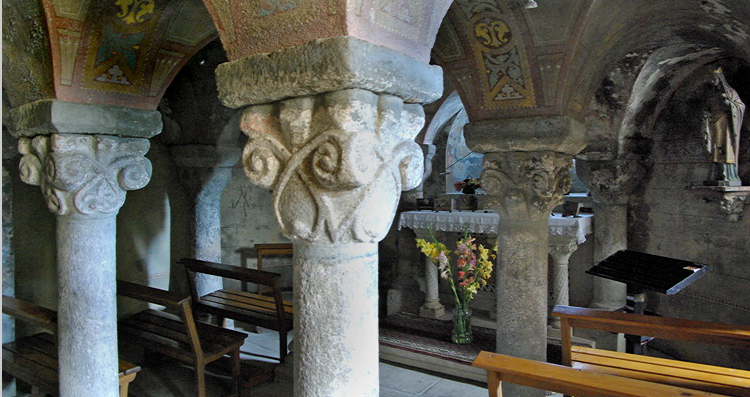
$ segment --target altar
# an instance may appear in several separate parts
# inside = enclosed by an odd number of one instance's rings
[[[581,214],[577,216],[563,216],[559,213],[552,213],[549,218],[549,253],[552,260],[550,294],[549,305],[568,304],[568,261],[571,255],[593,230],[593,214]],[[462,211],[440,211],[424,210],[402,212],[399,218],[398,229],[408,228],[414,231],[417,238],[430,240],[430,232],[449,232],[462,233],[467,230],[473,235],[480,234],[495,238],[501,225],[499,215],[492,210]],[[425,276],[423,282],[425,300],[419,310],[419,316],[435,318],[445,317],[445,310],[440,300],[439,282],[437,268],[426,257],[422,256],[425,262],[424,268]],[[490,314],[490,318],[495,318],[494,308],[495,304],[495,284],[491,283],[481,289],[472,304],[478,306],[474,309],[487,310]],[[388,308],[389,313],[396,312],[395,308]]]

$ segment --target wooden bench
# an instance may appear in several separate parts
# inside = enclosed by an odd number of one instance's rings
[[[182,264],[185,268],[190,289],[196,311],[209,313],[224,318],[228,318],[278,331],[279,335],[279,361],[284,363],[287,353],[287,335],[293,326],[293,307],[291,302],[283,301],[279,282],[280,274],[187,258],[183,258],[177,262]],[[255,293],[225,289],[213,292],[204,296],[198,296],[195,280],[195,273],[202,273],[270,287],[273,292],[272,296],[267,296]],[[269,357],[251,353],[247,353],[262,357],[276,359],[275,357]]]
[[[32,386],[32,395],[59,395],[58,359],[57,342],[54,334],[57,327],[57,312],[20,299],[3,295],[3,313],[47,331],[18,339],[16,341],[3,344],[2,362],[3,366],[3,371]],[[137,373],[141,368],[124,360],[119,360],[119,374],[120,396],[127,397],[129,384],[135,379]]]
[[[148,309],[119,320],[118,335],[120,343],[124,346],[133,344],[141,346],[148,350],[194,365],[196,380],[196,396],[201,397],[206,396],[205,366],[229,355],[233,381],[232,396],[240,396],[240,360],[239,349],[248,334],[194,321],[190,297],[183,297],[167,291],[118,280],[117,285],[118,295],[160,305],[178,312],[179,317],[159,310]]]
[[[562,352],[563,364],[584,371],[614,375],[726,395],[750,397],[750,371],[707,365],[675,360],[575,346],[571,342],[572,328],[582,328],[684,341],[717,344],[740,348],[750,349],[750,327],[691,320],[606,311],[566,306],[556,306],[552,314],[561,318]]]
[[[488,396],[493,397],[502,397],[502,382],[507,382],[539,389],[557,392],[578,397],[686,397],[695,396],[710,397],[723,395],[710,393],[635,379],[575,369],[569,367],[541,362],[482,351],[474,361],[473,366],[485,369],[488,373]]]
[[[263,265],[263,258],[269,256],[288,256],[293,255],[293,245],[290,243],[260,243],[254,244],[253,248],[240,248],[235,251],[241,255],[241,267],[248,267],[248,260],[254,253],[256,257],[256,270],[264,270]],[[263,288],[263,286],[259,286],[258,291],[259,294],[266,294],[274,292],[267,288]],[[241,282],[241,290],[246,293],[247,289],[247,282]],[[291,287],[282,287],[282,291],[291,291]]]

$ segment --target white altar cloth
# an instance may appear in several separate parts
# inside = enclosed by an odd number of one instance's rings
[[[484,210],[476,211],[427,211],[409,211],[401,213],[398,226],[399,231],[404,227],[416,230],[420,229],[453,232],[464,232],[468,226],[471,233],[497,234],[499,225],[499,215],[493,211]],[[553,213],[549,218],[549,232],[551,236],[577,238],[578,245],[586,241],[586,236],[593,231],[593,214],[581,214],[577,217],[564,217],[558,213]]]

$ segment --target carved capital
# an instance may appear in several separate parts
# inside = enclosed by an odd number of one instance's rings
[[[572,166],[572,156],[553,152],[509,152],[505,153],[487,153],[484,157],[482,179],[482,188],[488,193],[487,204],[499,213],[501,217],[519,219],[525,218],[546,219],[553,208],[560,203],[563,195],[569,190],[571,183],[571,176],[569,171]]]
[[[150,180],[152,168],[150,161],[144,157],[149,148],[148,139],[132,138],[121,138],[108,136],[64,134],[66,135],[38,136],[32,139],[22,137],[19,141],[19,151],[23,156],[20,163],[20,171],[21,179],[28,184],[40,186],[45,197],[49,209],[57,215],[78,215],[91,216],[115,214],[125,201],[125,190],[135,190],[144,187]]]
[[[396,96],[376,94],[365,90],[352,89],[296,98],[265,105],[251,106],[244,111],[240,127],[249,138],[243,152],[242,162],[247,176],[254,184],[274,190],[273,205],[277,219],[285,235],[292,239],[340,244],[356,242],[378,242],[384,237],[391,223],[401,191],[414,188],[420,183],[423,171],[423,153],[414,138],[423,126],[424,114],[421,105],[405,103]]]
[[[549,254],[556,264],[564,264],[566,265],[571,255],[577,250],[578,246],[577,238],[555,237],[550,237],[548,244],[549,246]]]
[[[647,171],[639,155],[631,155],[624,159],[606,160],[576,160],[576,170],[577,174],[590,190],[593,198],[598,202],[604,204],[627,204],[629,196],[639,181],[643,180]]]

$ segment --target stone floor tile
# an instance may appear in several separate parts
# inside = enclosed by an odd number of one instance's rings
[[[486,388],[470,384],[444,379],[439,379],[432,387],[424,392],[421,396],[426,397],[453,397],[457,396],[466,397],[486,397],[488,393]]]
[[[388,385],[389,389],[395,390],[416,395],[420,395],[431,387],[441,379],[434,376],[411,370],[387,364],[381,363],[380,368],[380,385]]]

